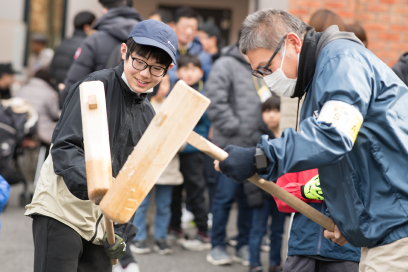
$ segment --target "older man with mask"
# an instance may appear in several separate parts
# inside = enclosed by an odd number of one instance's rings
[[[361,249],[360,271],[405,271],[408,266],[406,255],[408,248],[408,187],[406,179],[408,172],[407,164],[408,156],[408,88],[389,67],[363,46],[353,33],[339,32],[337,26],[332,26],[320,33],[294,16],[281,10],[269,9],[249,15],[243,23],[239,49],[249,58],[255,76],[262,77],[271,91],[294,98],[305,97],[300,117],[300,134],[291,128],[285,130],[281,138],[269,140],[267,136],[262,136],[257,146],[267,157],[268,165],[264,171],[254,163],[255,148],[225,147],[230,156],[221,163],[215,162],[216,169],[236,180],[244,180],[257,173],[266,180],[274,180],[286,173],[318,168],[323,192],[330,214],[336,225],[334,232],[325,231],[326,238],[341,246],[348,242]]]

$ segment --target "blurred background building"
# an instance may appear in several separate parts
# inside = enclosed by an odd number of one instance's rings
[[[200,16],[200,22],[210,21],[216,24],[222,31],[222,44],[226,45],[236,41],[241,23],[248,14],[263,8],[278,8],[286,10],[307,22],[315,10],[322,9],[328,9],[334,11],[347,23],[357,22],[364,27],[367,33],[369,43],[368,48],[390,66],[394,65],[400,55],[407,51],[408,33],[408,6],[406,0],[346,0],[340,1],[322,0],[188,0],[134,0],[134,6],[145,19],[157,8],[164,8],[172,11],[183,5],[188,5],[196,9]],[[45,33],[48,38],[48,47],[53,48],[59,45],[63,37],[70,37],[73,32],[73,18],[79,11],[91,11],[99,17],[102,13],[101,5],[95,0],[0,0],[0,34],[2,38],[0,45],[0,63],[11,62],[16,70],[20,70],[27,64],[27,60],[31,50],[29,40],[33,33]]]

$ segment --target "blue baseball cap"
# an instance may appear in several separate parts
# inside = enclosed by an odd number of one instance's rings
[[[176,57],[176,53],[178,49],[178,39],[176,34],[173,29],[164,23],[159,21],[150,19],[151,20],[145,20],[137,24],[130,33],[129,38],[132,37],[135,42],[139,44],[144,45],[153,46],[161,49],[168,53],[172,59],[173,63],[176,64],[177,62]]]

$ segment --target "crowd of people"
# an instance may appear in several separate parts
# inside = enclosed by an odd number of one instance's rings
[[[212,159],[189,144],[183,145],[142,203],[129,223],[116,233],[118,239],[126,242],[125,253],[117,255],[118,248],[111,249],[102,234],[94,230],[100,219],[89,205],[80,209],[81,211],[74,215],[65,205],[79,205],[83,200],[88,200],[84,160],[83,160],[82,133],[78,112],[78,84],[87,80],[103,80],[108,101],[109,123],[114,175],[115,177],[156,112],[159,111],[169,93],[179,79],[208,98],[212,102],[193,130],[223,149],[230,145],[251,148],[257,145],[262,134],[268,141],[282,136],[282,127],[298,128],[295,104],[285,99],[288,95],[283,92],[295,83],[288,81],[286,85],[276,86],[277,92],[270,92],[285,62],[292,62],[297,54],[288,52],[290,42],[296,43],[296,36],[289,36],[277,44],[277,49],[268,63],[260,63],[258,70],[253,70],[254,57],[251,59],[239,42],[220,48],[221,30],[210,21],[199,25],[198,15],[193,8],[182,6],[174,14],[167,10],[158,9],[145,21],[128,0],[100,0],[104,15],[98,19],[90,12],[81,12],[75,18],[73,36],[62,41],[61,45],[54,50],[47,47],[47,39],[41,32],[31,36],[31,52],[27,69],[28,81],[15,93],[10,91],[16,73],[9,64],[0,64],[0,139],[15,139],[9,145],[2,144],[0,175],[7,177],[6,167],[18,172],[17,158],[29,150],[39,150],[43,146],[48,152],[37,160],[44,161],[42,174],[33,201],[27,201],[27,214],[33,218],[33,234],[35,243],[34,271],[45,271],[46,267],[61,265],[48,259],[41,251],[48,246],[59,246],[57,237],[47,237],[56,241],[55,244],[47,244],[43,230],[52,221],[58,222],[53,225],[68,238],[79,234],[83,244],[64,241],[73,248],[64,252],[69,257],[86,248],[96,255],[86,255],[81,260],[65,259],[66,267],[77,261],[77,265],[91,268],[92,256],[99,256],[111,250],[108,256],[121,256],[114,271],[139,271],[136,255],[151,253],[152,249],[147,241],[150,227],[154,226],[154,251],[161,255],[174,254],[175,245],[191,251],[209,251],[206,260],[213,265],[227,265],[234,261],[249,267],[250,272],[263,271],[259,253],[264,250],[269,252],[269,271],[359,271],[360,249],[349,244],[340,247],[327,238],[323,228],[278,199],[276,199],[245,179],[236,183],[237,178],[215,170]],[[318,169],[287,173],[274,181],[281,187],[326,215],[327,205],[321,187]],[[347,26],[334,11],[317,10],[304,29],[313,33],[343,33],[342,37],[370,49],[364,29],[356,23]],[[281,260],[282,241],[285,220],[293,214],[289,241],[288,260]],[[234,201],[238,203],[237,236],[227,237],[226,228]],[[406,85],[408,83],[408,57],[404,54],[393,69]],[[270,75],[259,72],[263,66],[267,67],[278,52],[281,54],[280,68]],[[9,193],[8,183],[0,176],[0,212],[6,203]],[[240,33],[241,40],[256,38],[248,32],[250,21],[245,22]],[[80,226],[78,216],[88,216],[93,223],[88,226]],[[64,200],[55,200],[58,196],[47,197],[53,189],[64,195]],[[138,71],[135,82],[130,82],[127,75],[131,70]],[[193,226],[197,234],[189,237],[183,229]],[[164,46],[157,35],[167,35],[169,42]],[[230,256],[227,251],[227,245],[235,247],[235,255]],[[114,91],[123,93],[123,101],[115,98]],[[266,20],[266,11],[253,20]],[[22,98],[30,107],[19,108]],[[110,271],[102,266],[89,271]],[[37,182],[38,177],[20,178]],[[158,33],[146,32],[148,28],[155,28]],[[134,125],[127,125],[128,113]],[[281,116],[281,108],[291,116]],[[48,206],[62,205],[58,210]],[[100,251],[95,245],[105,244]],[[19,116],[25,113],[22,123]],[[89,208],[92,214],[81,209]],[[18,133],[10,133],[10,128]]]

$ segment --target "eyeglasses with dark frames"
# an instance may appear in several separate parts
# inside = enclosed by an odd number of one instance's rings
[[[144,61],[138,58],[136,58],[131,55],[130,56],[132,59],[132,65],[134,69],[141,71],[145,70],[148,66],[149,67],[149,71],[153,76],[160,77],[165,75],[167,71],[168,70],[164,68],[159,66],[153,66],[149,65]]]
[[[276,55],[280,50],[284,40],[286,39],[287,35],[285,35],[281,40],[278,45],[272,56],[268,62],[265,66],[262,66],[257,69],[252,71],[252,75],[258,78],[262,78],[265,76],[272,74],[272,72],[268,67]]]

